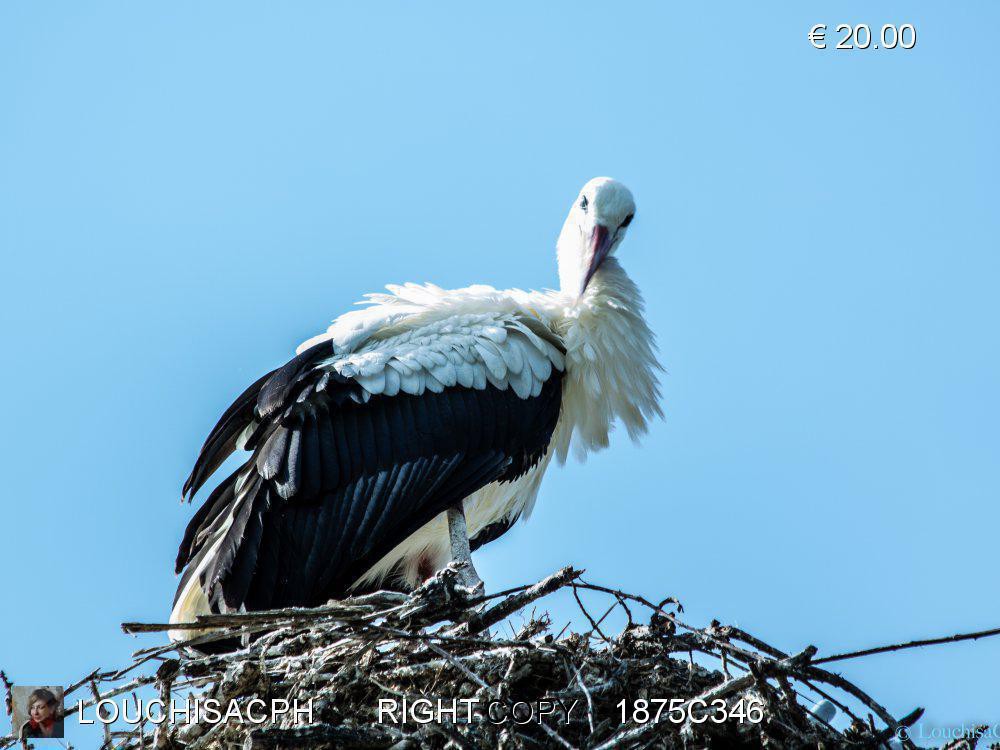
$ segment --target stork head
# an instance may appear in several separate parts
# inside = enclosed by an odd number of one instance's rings
[[[605,259],[617,250],[635,214],[635,203],[631,192],[621,183],[609,177],[597,177],[586,183],[572,205],[557,242],[557,250],[561,291],[581,296]]]

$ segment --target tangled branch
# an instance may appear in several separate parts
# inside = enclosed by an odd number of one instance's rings
[[[199,719],[151,726],[147,717],[125,731],[106,730],[105,746],[194,750],[236,743],[247,749],[287,747],[334,748],[562,748],[606,750],[613,748],[774,747],[881,748],[895,737],[909,750],[914,748],[904,731],[921,717],[922,708],[898,719],[859,687],[818,665],[861,655],[965,638],[935,639],[818,659],[813,645],[795,654],[786,653],[735,627],[714,622],[702,629],[685,623],[680,604],[671,598],[655,603],[640,596],[583,581],[580,571],[567,567],[535,584],[469,601],[455,585],[457,566],[449,566],[411,594],[379,592],[317,607],[205,616],[188,625],[125,623],[126,634],[190,629],[189,640],[138,650],[130,664],[118,670],[93,672],[66,689],[66,695],[91,690],[70,703],[76,712],[104,702],[151,686],[164,704],[190,691],[243,707],[253,700],[312,702],[310,721],[293,715],[257,722]],[[508,638],[496,626],[560,589],[570,589],[590,629],[583,632],[553,633],[548,615],[532,615]],[[834,704],[851,723],[839,730],[807,708],[820,699]],[[209,656],[194,650],[220,640],[242,644],[228,652]],[[448,707],[432,721],[421,722],[413,706]],[[613,636],[607,621],[616,610],[626,626]],[[0,738],[0,750],[17,743],[18,737]],[[592,613],[584,601],[605,601]]]

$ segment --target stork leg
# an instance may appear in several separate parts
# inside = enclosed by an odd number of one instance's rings
[[[472,562],[470,545],[467,530],[464,507],[461,503],[458,507],[448,509],[447,516],[452,560],[467,563],[460,569],[458,583],[468,590],[470,595],[477,596],[485,593],[485,586],[474,567]]]

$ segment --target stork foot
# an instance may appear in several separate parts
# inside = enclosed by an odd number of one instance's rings
[[[481,596],[485,593],[485,585],[472,565],[470,560],[468,563],[461,565],[458,571],[457,584],[456,588],[468,597],[469,599]]]

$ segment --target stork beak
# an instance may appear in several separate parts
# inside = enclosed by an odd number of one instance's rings
[[[589,257],[590,259],[587,272],[581,290],[581,294],[586,288],[594,275],[606,257],[611,247],[612,241],[612,235],[606,226],[600,224],[596,224],[593,230],[590,242]]]

